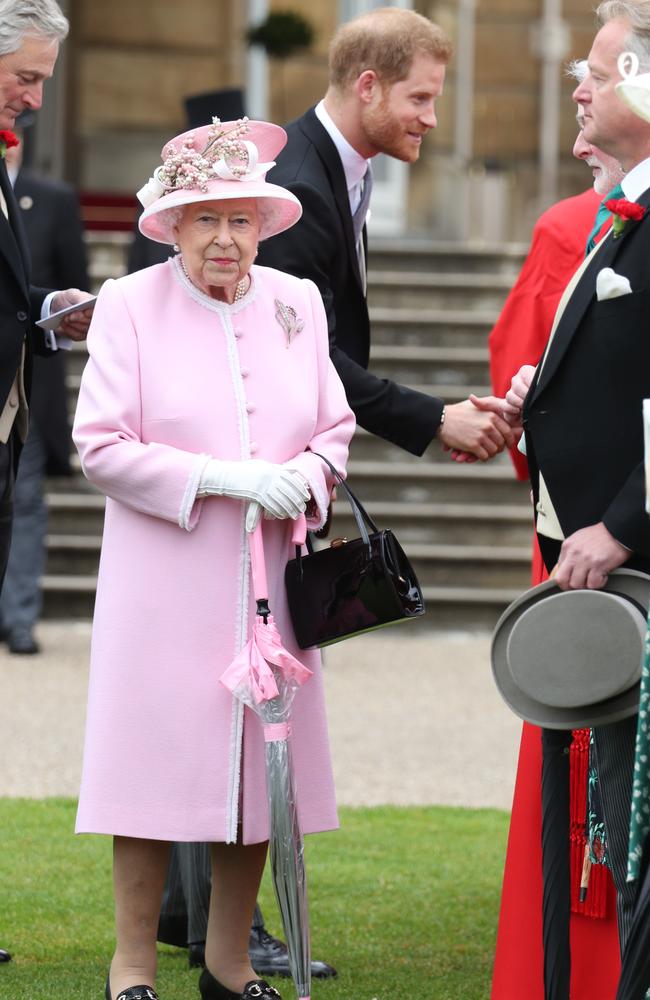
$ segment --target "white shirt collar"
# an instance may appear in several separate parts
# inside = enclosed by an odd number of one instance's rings
[[[650,186],[650,158],[646,158],[630,170],[624,177],[621,183],[624,195],[628,201],[636,201]]]
[[[12,187],[14,187],[19,171],[19,169],[15,167],[11,167],[7,166],[7,173]]]
[[[369,162],[354,149],[340,131],[325,108],[323,99],[314,108],[317,117],[330,136],[336,147],[341,160],[345,176],[348,193],[352,204],[353,197],[358,203],[359,197],[357,187],[364,176],[366,172]]]

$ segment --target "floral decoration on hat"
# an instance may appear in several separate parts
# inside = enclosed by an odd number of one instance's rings
[[[7,130],[0,130],[0,158],[4,159],[8,149],[18,146],[20,141],[13,131]]]
[[[278,299],[274,299],[276,310],[275,317],[287,336],[287,349],[290,345],[293,338],[303,330],[304,326],[304,322],[298,318],[296,311],[292,306],[287,306]]]
[[[164,195],[177,190],[196,190],[208,193],[208,182],[216,178],[233,181],[254,181],[262,178],[275,162],[259,163],[258,149],[255,144],[242,138],[249,132],[248,118],[240,119],[227,130],[221,128],[221,120],[215,116],[208,131],[209,140],[202,150],[194,149],[195,132],[187,133],[179,147],[170,142],[163,152],[163,164],[155,170],[153,175],[136,196],[146,209]]]
[[[614,239],[620,237],[630,222],[638,222],[642,220],[645,214],[645,208],[639,204],[623,198],[619,199],[611,199],[605,202],[605,206],[613,215],[612,227]]]

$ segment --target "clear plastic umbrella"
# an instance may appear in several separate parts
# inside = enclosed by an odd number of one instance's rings
[[[279,631],[269,610],[261,522],[249,538],[254,593],[257,603],[257,615],[251,638],[221,677],[221,681],[232,694],[255,712],[262,721],[265,740],[267,789],[269,812],[269,849],[273,882],[285,933],[290,965],[299,1000],[310,1000],[311,972],[309,921],[303,838],[299,823],[291,749],[291,707],[297,690],[313,673],[283,647]]]

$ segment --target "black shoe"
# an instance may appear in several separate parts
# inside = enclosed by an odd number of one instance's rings
[[[258,975],[271,975],[285,977],[291,976],[287,947],[284,942],[268,933],[264,925],[257,927],[252,927],[249,942],[249,953],[251,964]],[[337,976],[336,968],[320,960],[311,960],[311,976],[315,978],[333,978]]]
[[[140,986],[130,987],[120,993],[115,1000],[159,1000],[157,993],[150,987],[145,984]],[[109,977],[107,977],[105,992],[105,1000],[112,1000]]]
[[[33,655],[40,652],[40,648],[35,640],[31,629],[25,626],[21,626],[8,631],[7,636],[7,642],[10,653],[21,655]]]
[[[246,984],[242,993],[235,993],[224,987],[210,972],[205,967],[198,982],[202,1000],[282,1000],[281,996],[278,991],[263,980],[252,980]]]
[[[10,953],[3,949],[0,949],[0,963],[6,963],[11,961],[11,957]]]
[[[188,960],[190,968],[198,967],[205,968],[205,942],[196,942],[188,945]]]

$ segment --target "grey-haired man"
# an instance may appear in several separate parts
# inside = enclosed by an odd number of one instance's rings
[[[34,353],[47,354],[58,348],[55,338],[48,341],[34,321],[51,312],[84,301],[89,295],[77,289],[55,292],[31,286],[29,256],[18,209],[4,161],[4,151],[14,140],[12,129],[18,114],[27,109],[36,110],[41,106],[43,85],[53,72],[60,44],[68,33],[68,23],[55,0],[0,0],[0,168],[0,354],[0,583],[4,577],[10,547],[15,470],[26,433],[32,357]],[[91,314],[80,310],[69,315],[59,329],[69,340],[82,340],[86,335]],[[10,961],[10,954],[0,949],[0,962]]]

